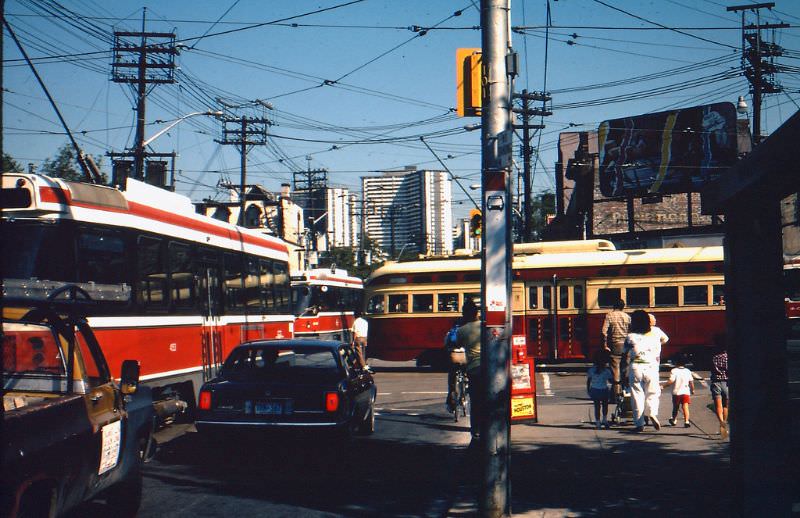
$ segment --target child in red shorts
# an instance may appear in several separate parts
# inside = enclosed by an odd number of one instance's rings
[[[681,356],[676,362],[677,366],[671,370],[669,380],[664,383],[664,387],[672,385],[672,399],[673,403],[672,416],[669,420],[670,425],[675,426],[679,408],[682,409],[684,417],[684,427],[690,427],[690,413],[689,409],[690,401],[690,396],[694,391],[693,375],[691,371],[685,367],[685,358]]]

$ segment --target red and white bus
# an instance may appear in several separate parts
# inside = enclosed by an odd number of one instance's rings
[[[112,370],[118,368],[124,358],[135,358],[141,362],[141,380],[154,388],[155,398],[180,398],[191,405],[202,382],[211,377],[232,348],[247,339],[293,337],[293,316],[290,310],[290,282],[287,247],[283,240],[197,214],[189,198],[129,178],[125,192],[111,187],[59,180],[36,174],[2,174],[3,274],[4,292],[14,298],[38,291],[41,297],[65,284],[76,284],[101,302],[89,320]]]
[[[354,311],[361,308],[363,303],[363,279],[349,275],[347,270],[333,268],[323,268],[313,269],[292,273],[291,280],[293,313],[296,317],[295,324],[295,336],[299,338],[317,338],[349,341],[351,328],[354,320]]]
[[[725,329],[723,258],[723,247],[616,250],[611,242],[602,240],[532,243],[515,246],[513,262],[512,307],[514,334],[526,335],[529,355],[541,361],[586,360],[600,347],[602,321],[617,299],[626,300],[627,310],[643,309],[656,316],[658,325],[671,337],[662,355],[666,360],[678,353],[705,354],[713,342],[713,335]],[[375,271],[367,280],[365,290],[371,356],[387,360],[416,360],[421,364],[436,363],[443,348],[444,336],[459,316],[465,299],[470,298],[480,305],[480,258],[473,256],[389,263]]]

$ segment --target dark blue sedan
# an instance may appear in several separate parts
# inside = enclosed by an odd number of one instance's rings
[[[372,374],[361,367],[355,352],[349,344],[333,341],[309,340],[272,340],[247,342],[236,347],[225,361],[217,377],[204,384],[199,395],[196,426],[200,433],[229,431],[325,429],[341,432],[347,436],[354,431],[366,434],[374,433],[376,388]]]

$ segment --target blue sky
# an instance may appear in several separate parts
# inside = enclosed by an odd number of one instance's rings
[[[110,81],[112,32],[141,30],[142,8],[146,7],[147,31],[174,31],[186,47],[178,58],[177,83],[154,87],[147,106],[148,137],[177,117],[190,112],[221,109],[215,98],[231,105],[261,98],[272,103],[269,145],[252,149],[248,161],[248,180],[276,191],[298,168],[327,168],[330,183],[359,190],[360,178],[380,170],[405,167],[441,168],[433,154],[418,140],[421,135],[465,185],[480,181],[479,132],[465,132],[463,126],[480,120],[456,117],[451,110],[455,105],[455,49],[480,46],[478,0],[320,0],[268,1],[244,0],[149,2],[82,0],[6,0],[6,16],[32,57],[65,56],[36,62],[39,71],[85,150],[97,156],[132,145],[135,120],[131,88]],[[725,2],[706,0],[551,0],[549,38],[546,33],[548,3],[544,0],[516,0],[512,2],[513,46],[520,56],[521,71],[515,89],[552,91],[553,115],[543,120],[547,127],[532,142],[540,149],[533,189],[538,193],[554,189],[553,171],[558,132],[596,128],[602,120],[672,108],[749,98],[747,80],[740,74],[741,14],[726,13]],[[56,117],[11,39],[4,37],[4,149],[23,164],[40,164],[66,141]],[[209,117],[192,117],[153,142],[153,151],[179,153],[177,190],[196,199],[221,196],[215,187],[219,179],[239,180],[239,155],[234,146],[218,146],[222,124]],[[776,31],[775,40],[788,51],[776,62],[790,68],[775,77],[786,91],[765,99],[763,127],[767,135],[798,109],[800,94],[800,1],[777,0],[774,11],[762,10],[762,23],[787,22],[793,27]],[[455,216],[463,216],[469,209],[468,199],[454,187]]]

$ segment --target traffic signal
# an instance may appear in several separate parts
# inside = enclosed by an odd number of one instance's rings
[[[470,212],[470,235],[473,237],[480,237],[482,232],[482,215],[480,209],[472,209]]]
[[[458,116],[481,116],[482,94],[481,65],[482,52],[480,48],[458,48],[456,52],[456,111]]]

